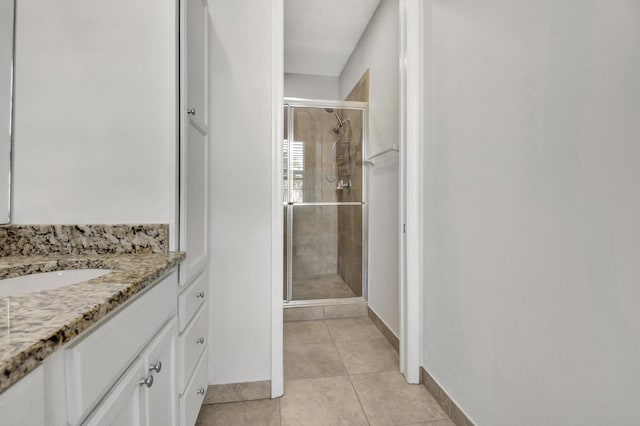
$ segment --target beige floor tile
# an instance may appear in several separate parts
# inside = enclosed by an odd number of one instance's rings
[[[450,420],[436,420],[434,421],[417,423],[408,425],[405,426],[457,426]]]
[[[333,342],[327,342],[325,343],[319,343],[299,345],[287,345],[284,349],[284,379],[289,380],[346,375],[347,371],[337,350]]]
[[[326,325],[331,335],[336,342],[342,340],[360,340],[374,338],[383,337],[382,333],[377,328],[368,317],[361,317],[357,318],[350,318],[342,319],[326,320]]]
[[[258,400],[252,401],[207,405],[203,405],[195,426],[280,426],[280,419],[279,400]]]
[[[350,376],[356,391],[371,425],[404,425],[448,418],[446,414],[428,392],[424,386],[407,384],[403,376],[398,372],[384,372]]]
[[[284,345],[294,345],[327,342],[333,341],[324,321],[299,321],[297,322],[284,322]]]
[[[382,337],[362,340],[338,340],[336,343],[337,348],[347,370],[351,374],[391,371],[399,370],[399,360],[398,355],[386,338]]]
[[[339,425],[350,426],[369,425],[363,412],[348,376],[299,380],[285,382],[285,394],[280,401],[282,426],[320,426]]]

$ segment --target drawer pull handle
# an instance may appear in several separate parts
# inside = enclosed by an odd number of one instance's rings
[[[205,393],[205,389],[203,388],[199,388],[197,391],[197,395],[204,395]]]
[[[160,373],[162,368],[162,363],[161,361],[157,361],[156,363],[152,365],[149,369],[150,372],[154,371],[158,373]]]
[[[205,339],[203,338],[205,337],[200,337],[196,339],[196,343],[199,344],[204,344]]]
[[[150,374],[148,377],[141,379],[139,383],[140,385],[144,385],[148,388],[151,388],[153,384],[154,380],[153,375]]]
[[[203,291],[199,292],[196,296],[198,298],[203,298],[205,297],[205,293]]]

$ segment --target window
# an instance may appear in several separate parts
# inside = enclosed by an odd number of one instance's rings
[[[287,170],[289,163],[289,147],[291,150],[291,169],[292,173],[291,198],[287,201],[292,202],[303,202],[304,184],[304,141],[292,141],[284,140],[283,151],[284,183],[283,187],[284,193],[284,198],[286,201],[289,188],[288,175]]]

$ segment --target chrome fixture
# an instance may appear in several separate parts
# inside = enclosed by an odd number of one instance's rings
[[[199,344],[204,344],[205,339],[203,338],[205,337],[200,337],[196,339],[196,343]]]
[[[139,384],[142,385],[146,386],[147,388],[151,388],[153,384],[154,380],[153,375],[150,374],[149,376],[140,380]]]
[[[156,363],[152,365],[149,369],[150,372],[154,371],[158,373],[160,373],[162,368],[162,364],[161,361],[157,361]]]
[[[196,109],[194,108],[190,108],[192,109],[187,110],[187,114],[194,116],[196,115]]]
[[[338,121],[339,125],[331,129],[335,134],[339,134],[341,129],[343,128],[344,122],[339,116],[335,110],[331,108],[325,108],[325,111],[329,113],[333,113]]]

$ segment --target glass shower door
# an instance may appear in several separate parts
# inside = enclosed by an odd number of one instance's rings
[[[285,243],[285,300],[292,301],[342,298],[363,296],[363,224],[364,211],[363,170],[363,126],[365,108],[293,105],[288,104],[285,113],[285,138],[283,146],[284,173]]]

